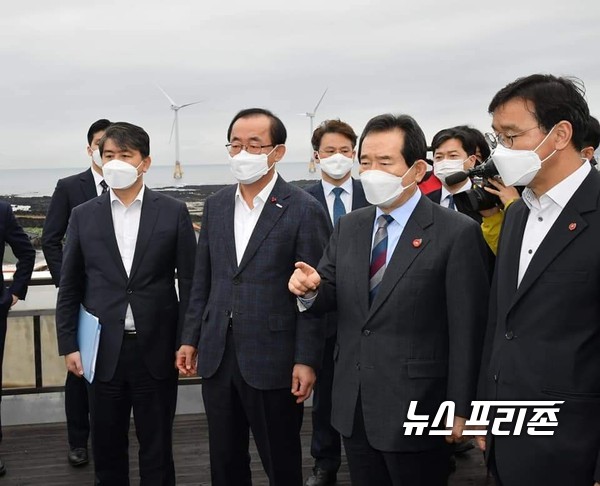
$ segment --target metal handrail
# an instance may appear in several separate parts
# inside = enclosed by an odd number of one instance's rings
[[[54,315],[55,309],[38,309],[36,310],[12,310],[8,317],[32,317],[33,333],[34,355],[35,383],[35,387],[13,387],[3,388],[2,392],[3,396],[61,392],[64,391],[64,386],[44,386],[43,381],[41,326],[41,317]],[[53,285],[51,277],[32,278],[28,286],[36,286]],[[191,385],[200,384],[202,380],[198,377],[180,377],[179,381],[179,385]],[[7,279],[4,283],[9,283],[11,279]]]

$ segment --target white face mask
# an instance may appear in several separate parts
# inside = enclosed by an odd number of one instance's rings
[[[553,127],[539,145],[534,150],[517,150],[509,149],[500,144],[495,147],[491,156],[503,182],[507,186],[526,186],[532,181],[544,162],[555,154],[556,149],[542,161],[536,152],[539,148],[546,140],[554,128]]]
[[[103,165],[103,174],[106,184],[112,189],[127,189],[134,185],[138,178],[142,175],[137,173],[139,168],[143,163],[143,161],[136,167],[135,167],[123,161],[117,159],[113,159]]]
[[[401,177],[379,170],[366,170],[360,174],[360,179],[362,183],[366,198],[368,202],[381,208],[386,208],[392,205],[404,191],[413,185],[414,181],[406,187],[402,185],[402,180],[414,165],[414,164]]]
[[[251,154],[244,150],[234,156],[229,155],[230,167],[234,176],[239,183],[244,184],[251,184],[257,181],[266,174],[274,165],[268,166],[268,156],[275,150],[276,146],[272,151],[267,154],[263,153],[259,154]]]
[[[441,182],[445,184],[446,178],[451,175],[464,170],[464,162],[469,159],[462,160],[448,159],[443,160],[434,162],[434,174]]]
[[[341,179],[351,171],[354,162],[352,158],[347,157],[340,153],[337,153],[329,157],[319,159],[321,170],[334,179],[338,180]]]
[[[102,168],[103,164],[99,149],[95,149],[92,153],[92,159],[94,163],[97,167]]]

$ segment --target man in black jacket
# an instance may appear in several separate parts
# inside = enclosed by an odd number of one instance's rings
[[[321,170],[322,180],[306,189],[312,195],[320,202],[329,215],[330,228],[331,232],[340,217],[351,211],[368,205],[361,182],[350,177],[354,161],[357,137],[351,126],[339,120],[326,120],[314,131],[311,142],[315,153],[315,159]],[[313,473],[306,482],[306,486],[322,486],[335,483],[337,472],[341,463],[341,444],[340,435],[331,425],[331,393],[334,367],[333,354],[336,339],[337,313],[330,313],[327,317],[327,330],[323,361],[314,390],[312,413],[313,432],[311,446],[311,454],[315,460]]]
[[[7,288],[4,284],[3,272],[0,272],[0,393],[2,389],[2,365],[7,327],[7,316],[10,309],[19,300],[24,300],[27,292],[27,287],[35,264],[35,251],[28,237],[16,220],[10,204],[0,201],[0,261],[3,261],[5,245],[9,245],[17,259],[16,270],[13,276],[12,284]],[[0,459],[0,476],[6,473],[5,467]],[[0,419],[0,441],[2,440],[1,417]]]
[[[87,152],[91,159],[91,167],[78,174],[59,180],[50,203],[44,224],[42,239],[42,249],[55,286],[59,287],[63,252],[63,242],[72,209],[77,206],[106,192],[107,188],[103,178],[102,167],[98,144],[111,122],[106,119],[99,119],[90,126],[87,135]],[[87,389],[85,381],[73,374],[67,373],[65,385],[65,408],[69,445],[68,460],[71,465],[76,466],[87,464],[88,460],[87,444],[89,433],[89,413]]]

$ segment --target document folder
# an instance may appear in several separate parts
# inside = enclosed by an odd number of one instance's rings
[[[77,339],[84,373],[83,376],[89,383],[93,382],[95,372],[96,362],[100,338],[101,325],[97,317],[88,312],[83,306],[80,306]]]

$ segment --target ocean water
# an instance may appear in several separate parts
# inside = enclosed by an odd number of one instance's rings
[[[52,196],[57,180],[80,172],[86,169],[84,165],[80,168],[47,168],[25,169],[8,169],[0,170],[0,197],[4,195],[33,196]],[[152,165],[144,177],[146,185],[151,188],[172,187],[182,187],[193,185],[229,184],[235,182],[227,163],[220,164],[182,165],[183,177],[179,179],[173,179],[174,166],[164,166]],[[303,180],[317,180],[321,177],[319,169],[314,173],[309,172],[307,162],[288,162],[284,161],[277,163],[277,169],[280,175],[287,181]]]

